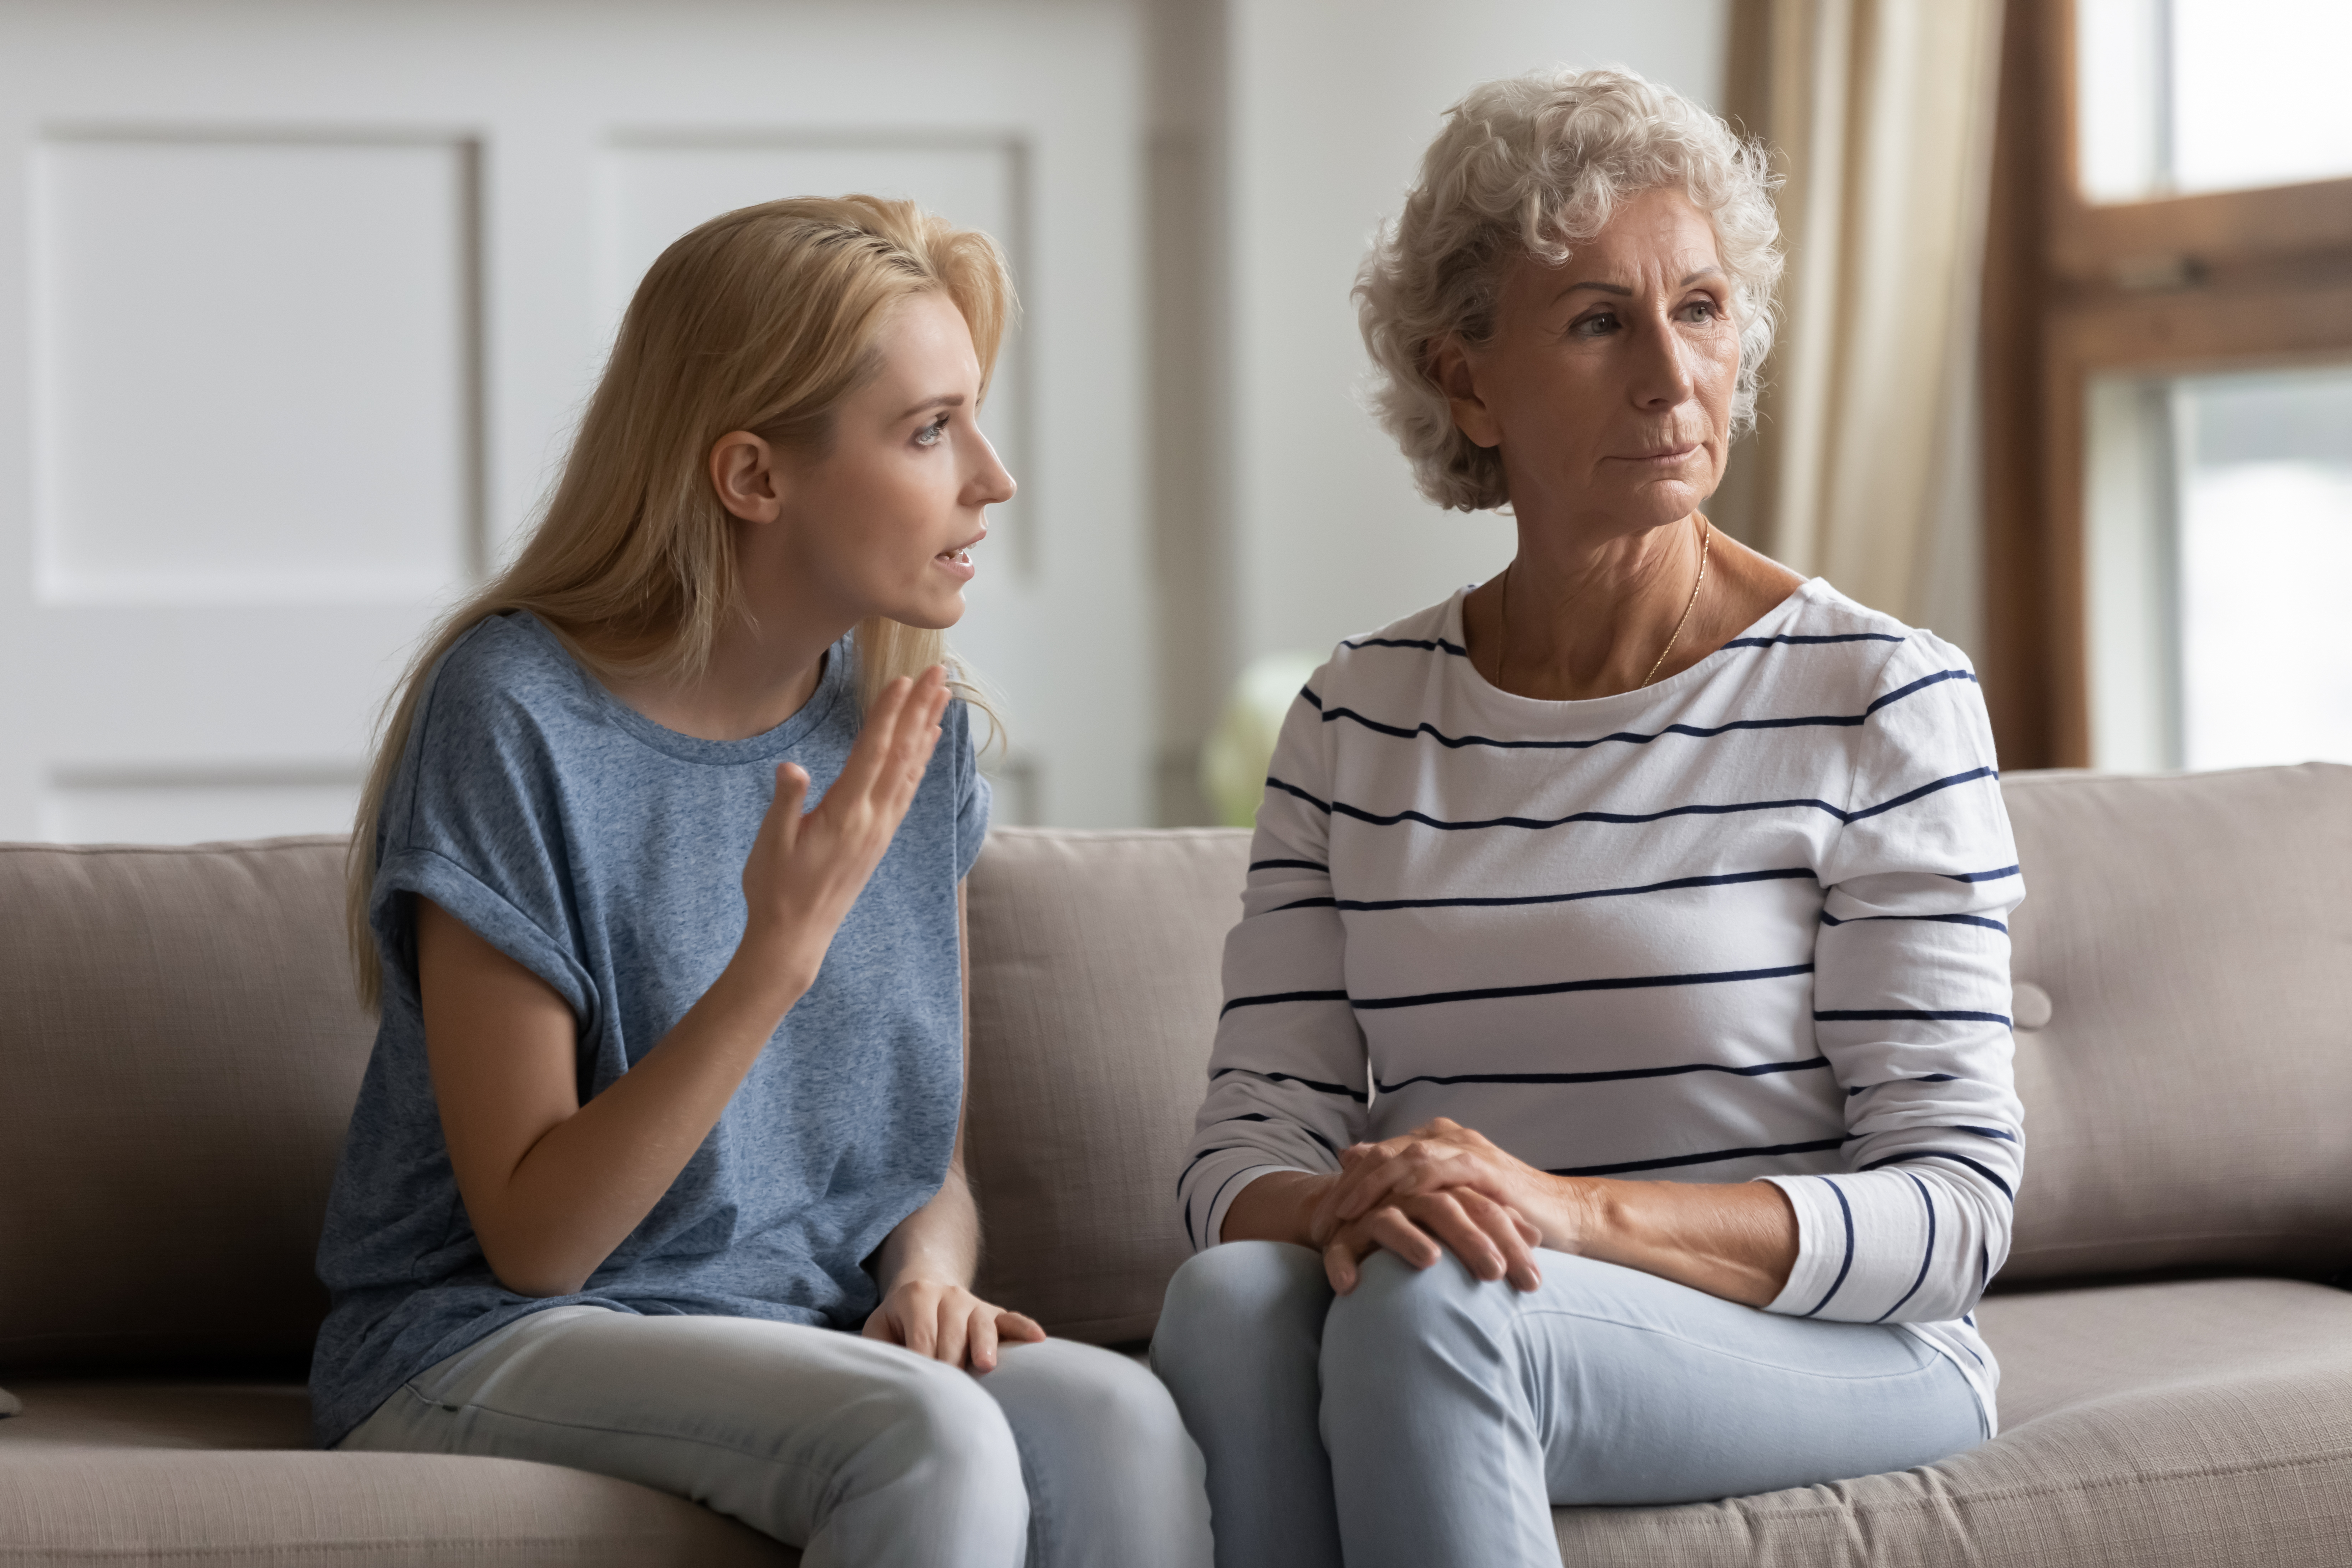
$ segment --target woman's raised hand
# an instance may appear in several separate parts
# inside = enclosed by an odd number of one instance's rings
[[[1436,1262],[1440,1242],[1482,1279],[1507,1279],[1518,1289],[1532,1290],[1540,1280],[1532,1250],[1545,1240],[1552,1210],[1564,1206],[1563,1184],[1512,1157],[1475,1131],[1441,1117],[1404,1135],[1341,1151],[1341,1169],[1309,1217],[1309,1235],[1323,1252],[1333,1288],[1344,1294],[1354,1285],[1358,1262],[1374,1247],[1386,1247],[1421,1268]]]
[[[814,809],[803,813],[811,777],[795,763],[779,765],[776,790],[742,871],[748,922],[740,952],[801,994],[812,984],[833,937],[877,865],[917,792],[940,733],[939,721],[950,698],[945,667],[936,665],[915,679],[900,677],[887,684],[865,716],[863,730],[841,773]]]

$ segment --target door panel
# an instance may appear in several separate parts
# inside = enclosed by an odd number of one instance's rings
[[[472,455],[471,148],[467,144],[235,141],[160,132],[138,138],[46,137],[35,147],[32,200],[37,581],[43,605],[424,598],[472,567],[477,521]]]

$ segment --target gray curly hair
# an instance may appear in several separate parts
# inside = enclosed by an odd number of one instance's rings
[[[1732,288],[1731,308],[1742,351],[1730,433],[1735,438],[1753,424],[1761,366],[1774,337],[1774,300],[1782,265],[1767,153],[1759,143],[1742,142],[1719,117],[1629,70],[1555,70],[1485,82],[1451,108],[1396,223],[1382,227],[1353,288],[1360,329],[1376,367],[1370,402],[1381,426],[1400,442],[1423,492],[1438,506],[1467,511],[1497,508],[1510,500],[1498,449],[1480,447],[1454,427],[1447,398],[1431,376],[1432,354],[1449,334],[1473,346],[1489,340],[1505,275],[1523,255],[1557,267],[1603,228],[1619,203],[1655,187],[1678,186],[1710,221]]]

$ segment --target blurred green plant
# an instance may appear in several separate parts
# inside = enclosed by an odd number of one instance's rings
[[[1238,678],[1218,721],[1202,747],[1199,784],[1221,825],[1252,826],[1281,725],[1298,692],[1323,660],[1319,654],[1291,651],[1266,655],[1252,662]]]

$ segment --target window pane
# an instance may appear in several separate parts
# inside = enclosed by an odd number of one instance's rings
[[[2090,389],[2086,509],[2094,763],[2105,769],[2218,768],[2316,760],[2352,761],[2352,659],[2342,650],[2341,584],[2352,579],[2352,366],[2153,379],[2099,377]]]
[[[2162,0],[2077,0],[2076,14],[2078,155],[2079,176],[2084,198],[2095,204],[2141,200],[2161,191],[2169,174],[2161,146],[2167,116],[2158,97],[2166,40]]]
[[[2352,5],[2343,0],[2076,0],[2080,179],[2087,200],[2117,203],[2166,195],[2298,183],[2352,175],[2352,115],[2343,111],[2343,63],[2352,57]]]
[[[2324,371],[2191,377],[2174,384],[2174,416],[2181,457],[2179,529],[2184,763],[2195,769],[2313,759],[2352,761],[2352,663],[2344,647],[2344,585],[2352,580],[2352,366]]]
[[[2086,584],[2094,765],[2114,771],[2159,771],[2181,766],[2176,479],[2169,384],[2118,375],[2093,379],[2087,406],[2085,531],[2089,569]]]

